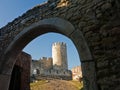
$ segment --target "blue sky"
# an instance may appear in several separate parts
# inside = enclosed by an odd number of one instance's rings
[[[24,51],[30,54],[31,54],[33,59],[38,59],[42,57],[51,57],[52,55],[52,44],[55,42],[65,42],[67,45],[67,51],[68,65],[69,69],[70,69],[75,66],[78,65],[80,65],[79,57],[76,49],[73,43],[70,39],[63,35],[56,33],[46,33],[48,34],[44,34],[38,37],[29,43],[24,49]]]
[[[28,10],[35,6],[44,2],[48,0],[0,0],[0,27],[4,26],[5,25],[9,22],[10,22],[19,16],[20,16]]]
[[[24,49],[24,51],[30,54],[31,54],[33,59],[38,59],[42,57],[49,57],[53,56],[51,54],[52,48],[51,50],[52,43],[57,42],[63,42],[67,43],[68,60],[69,69],[70,68],[71,68],[75,66],[80,65],[79,57],[76,49],[74,45],[71,40],[63,35],[54,33],[46,33],[48,34],[44,34],[38,37],[29,43]],[[0,5],[0,12],[1,10],[0,17],[0,28],[4,26],[9,22],[10,22],[19,16],[20,16],[28,10],[35,6],[44,2],[48,0],[1,0]]]

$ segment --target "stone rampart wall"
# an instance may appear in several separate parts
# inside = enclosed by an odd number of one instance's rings
[[[42,5],[37,6],[31,9],[21,16],[20,16],[13,21],[8,24],[4,27],[0,29],[0,57],[4,56],[4,51],[5,53],[6,49],[16,36],[19,33],[27,27],[41,20],[54,17],[58,17],[68,21],[72,24],[73,24],[76,30],[76,31],[71,34],[77,34],[78,32],[82,32],[89,47],[94,61],[95,61],[96,72],[97,78],[97,83],[100,89],[101,90],[108,90],[106,89],[113,90],[118,90],[120,89],[119,85],[120,81],[120,68],[120,40],[119,42],[120,36],[120,1],[118,0],[68,0],[57,0],[53,2],[52,1],[52,0],[49,0],[49,2]],[[86,64],[86,67],[91,65],[89,60],[88,62],[86,59],[86,61],[81,62]],[[78,37],[80,36],[71,36],[73,35],[69,36],[77,39],[75,40],[78,41]],[[1,60],[0,63],[1,63],[5,62]],[[80,42],[76,43],[79,44],[79,43]]]
[[[41,68],[45,69],[43,70],[48,70],[52,68],[53,68],[52,62],[53,62],[52,58],[51,58],[44,57],[39,60],[39,61],[41,65]]]

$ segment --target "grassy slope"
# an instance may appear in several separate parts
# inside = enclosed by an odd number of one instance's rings
[[[47,82],[48,84],[47,80],[40,80],[42,81],[38,81],[30,84],[31,90],[45,90],[45,87],[44,88],[43,85],[45,86],[46,84]],[[77,81],[68,81],[68,83],[72,83],[70,84],[74,86],[79,90],[84,90],[82,89],[83,87],[83,83],[81,83]]]
[[[75,81],[70,81],[70,83],[72,83],[76,88],[77,86],[78,90],[83,90],[83,82],[79,83],[81,82]]]

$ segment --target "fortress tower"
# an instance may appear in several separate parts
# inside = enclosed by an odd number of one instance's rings
[[[67,48],[65,43],[61,42],[55,42],[57,43],[53,43],[52,47],[52,51],[53,65],[54,69],[61,69],[68,70],[68,66],[67,57]]]

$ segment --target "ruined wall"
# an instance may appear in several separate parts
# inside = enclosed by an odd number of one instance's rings
[[[27,27],[32,25],[32,24],[44,19],[58,17],[68,21],[74,26],[76,31],[72,32],[69,36],[71,39],[74,38],[76,39],[76,46],[80,44],[82,42],[78,42],[80,38],[79,37],[78,32],[82,32],[83,35],[91,52],[92,56],[93,59],[87,60],[81,60],[84,75],[86,75],[86,77],[90,75],[90,73],[87,73],[88,71],[92,73],[94,62],[95,62],[95,68],[96,72],[95,74],[97,77],[97,86],[98,84],[100,90],[119,90],[120,88],[119,84],[120,82],[120,54],[120,40],[119,42],[120,36],[120,1],[118,0],[49,0],[48,3],[42,4],[44,5],[39,5],[31,9],[21,16],[17,18],[12,22],[11,22],[4,27],[0,29],[0,57],[4,56],[4,52],[9,45],[16,36],[18,34]],[[88,83],[91,82],[87,80],[87,78],[84,78],[86,82],[86,86],[89,87]],[[1,60],[0,61],[1,70],[2,68],[2,63],[5,61]],[[65,32],[69,33],[69,29],[63,32]],[[80,54],[81,56],[82,58],[82,54]],[[84,47],[83,50],[84,52]],[[7,64],[6,67],[7,69]],[[10,67],[9,65],[8,68]]]
[[[53,68],[52,62],[52,58],[43,57],[38,60],[32,60],[31,67],[31,74],[35,71],[33,70],[37,70],[35,69],[39,70],[39,74],[45,71],[45,70],[49,70]]]
[[[22,70],[21,71],[21,78],[20,76],[21,80],[21,84],[20,87],[21,85],[21,90],[30,90],[30,68],[31,60],[31,56],[28,54],[24,52],[21,52],[17,58],[16,61],[15,65],[19,66]],[[17,83],[17,82],[16,81],[16,83]]]
[[[68,80],[72,80],[72,72],[69,70],[63,70],[65,71],[61,70],[57,70],[51,69],[52,70],[47,71],[49,70],[45,71],[44,72],[44,73],[40,75],[36,75],[36,79],[40,80],[41,78],[41,80],[46,79],[59,79]]]
[[[72,79],[74,80],[78,80],[79,81],[81,77],[82,79],[82,71],[81,66],[76,66],[71,69],[72,73]]]
[[[40,64],[38,60],[32,60],[31,63],[31,69],[30,67],[31,71],[31,77],[33,74],[40,73],[40,72],[35,71],[38,70],[39,70]]]
[[[71,80],[72,79],[72,75],[71,71],[65,68],[66,69],[62,68],[61,70],[61,66],[59,67],[55,66],[59,69],[54,69],[53,60],[52,58],[43,57],[38,60],[32,60],[31,65],[32,66],[31,69],[31,75],[32,77],[34,73],[34,77],[35,75],[37,79],[42,79],[47,78],[45,79],[50,78],[54,78],[52,79],[59,78],[59,79],[62,78],[60,79]]]
[[[43,68],[45,70],[49,70],[53,68],[52,62],[53,62],[52,58],[42,57],[44,58],[42,58],[38,61],[40,61],[41,68]]]

